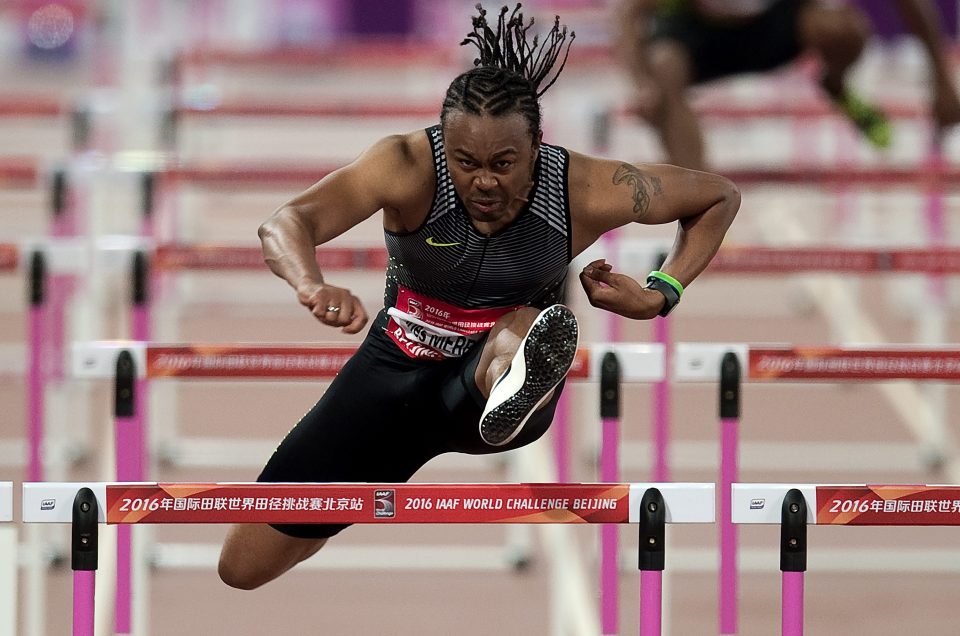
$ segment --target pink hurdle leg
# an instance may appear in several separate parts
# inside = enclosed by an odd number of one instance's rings
[[[782,572],[782,636],[802,636],[804,624],[804,572]]]
[[[652,481],[662,483],[670,481],[669,457],[670,394],[669,372],[670,366],[669,354],[670,334],[669,318],[654,318],[653,323],[653,338],[654,342],[664,345],[665,356],[667,356],[665,377],[654,384],[653,391],[653,437],[654,455]]]
[[[721,499],[720,534],[720,634],[737,634],[738,613],[737,608],[737,528],[732,522],[731,486],[736,481],[738,470],[737,464],[738,420],[731,418],[721,419],[721,482],[719,486]]]
[[[614,524],[603,524],[600,529],[601,533],[601,619],[602,635],[613,635],[619,633],[618,622],[619,573],[618,556],[618,527]],[[605,483],[616,483],[618,479],[619,420],[614,418],[603,418],[601,481]]]
[[[68,275],[52,275],[49,281],[49,321],[50,325],[49,334],[49,348],[50,364],[48,365],[50,378],[56,383],[63,381],[63,376],[67,343],[66,309],[75,286],[73,277]]]
[[[660,636],[662,629],[662,571],[641,571],[640,578],[640,636]]]
[[[73,603],[73,636],[94,636],[95,617],[94,612],[95,586],[96,571],[74,571]]]

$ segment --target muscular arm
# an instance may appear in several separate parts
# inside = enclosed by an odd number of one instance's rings
[[[739,208],[741,195],[733,183],[721,176],[667,165],[643,164],[636,165],[571,154],[571,206],[574,224],[574,251],[580,253],[606,232],[630,223],[653,225],[678,222],[677,234],[672,248],[661,268],[686,287],[704,270],[717,251]],[[598,305],[626,316],[642,318],[655,316],[663,304],[662,294],[645,290],[635,280],[614,279],[620,289],[587,288],[591,281],[606,283],[610,288],[610,268],[591,263],[593,272],[586,272],[585,287],[593,302],[598,295],[602,302]]]
[[[358,299],[347,290],[326,283],[316,260],[315,247],[331,240],[364,221],[381,209],[398,217],[418,203],[426,189],[432,194],[432,181],[417,160],[413,137],[409,135],[388,137],[378,142],[352,163],[330,174],[304,192],[280,207],[260,226],[259,231],[265,261],[273,272],[297,291],[299,302],[309,308],[323,323],[343,327],[347,333],[356,333],[364,326],[367,317]],[[326,313],[326,307],[341,307],[337,315]]]

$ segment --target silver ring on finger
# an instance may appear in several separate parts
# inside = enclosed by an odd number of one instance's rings
[[[326,308],[327,312],[333,313],[337,313],[342,309],[338,306],[327,306]]]

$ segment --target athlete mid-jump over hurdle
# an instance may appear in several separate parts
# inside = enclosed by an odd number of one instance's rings
[[[675,244],[662,266],[641,283],[612,269],[603,259],[589,263],[579,277],[591,305],[637,320],[666,314],[677,304],[684,289],[710,262],[739,208],[740,194],[729,179],[666,165],[639,165],[591,157],[542,142],[540,98],[561,73],[574,35],[556,21],[543,40],[531,37],[518,5],[514,10],[504,7],[492,25],[481,7],[464,44],[474,44],[480,52],[474,68],[455,78],[447,90],[437,126],[381,139],[349,165],[329,175],[279,209],[259,228],[266,262],[295,289],[299,301],[323,323],[356,335],[368,324],[368,313],[352,292],[325,279],[316,265],[315,249],[381,211],[389,257],[384,307],[376,316],[360,348],[318,402],[288,434],[260,474],[263,482],[405,482],[430,459],[446,452],[484,454],[521,447],[538,439],[549,427],[564,380],[577,347],[578,331],[575,315],[562,304],[568,264],[606,232],[630,223],[655,224],[679,222]],[[219,575],[230,586],[251,589],[270,581],[320,549],[343,525],[243,525],[232,527],[221,553]]]

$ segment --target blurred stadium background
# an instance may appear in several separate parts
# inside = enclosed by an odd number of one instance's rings
[[[49,253],[51,318],[44,333],[44,480],[112,480],[111,383],[72,377],[69,354],[72,343],[131,338],[129,254],[161,245],[227,245],[255,249],[257,227],[276,207],[383,135],[433,124],[447,83],[473,60],[458,44],[469,28],[473,0],[0,0],[0,262],[7,262],[0,276],[0,481],[28,481],[29,256],[35,248]],[[597,617],[597,527],[571,527],[556,535],[535,527],[354,527],[308,563],[255,593],[227,589],[216,576],[215,560],[225,526],[135,528],[145,566],[138,568],[134,623],[137,634],[459,634],[590,634]],[[904,35],[887,0],[857,0],[872,15],[877,32],[851,77],[857,89],[897,114],[892,148],[878,153],[823,105],[811,81],[816,64],[808,59],[765,77],[748,76],[700,87],[693,96],[706,114],[709,159],[717,172],[742,175],[743,208],[728,238],[728,246],[870,249],[953,247],[957,244],[959,203],[950,174],[960,155],[960,134],[948,134],[934,157],[925,102],[927,67],[918,42]],[[741,481],[809,483],[960,483],[956,469],[958,392],[950,383],[747,384],[742,418]],[[703,275],[669,321],[674,342],[945,345],[958,342],[958,288],[950,276],[915,273],[802,273],[783,262],[763,275]],[[951,528],[811,528],[811,565],[807,580],[807,628],[809,634],[954,634],[960,554]],[[275,444],[324,389],[322,382],[154,382],[149,396],[151,453],[147,477],[159,481],[251,481]],[[662,159],[652,131],[625,113],[630,89],[611,49],[612,0],[528,0],[525,11],[547,25],[555,13],[577,33],[567,69],[544,99],[545,141],[634,162]],[[150,337],[157,342],[355,342],[316,324],[266,268],[188,270],[172,265],[153,276]],[[69,632],[72,576],[65,558],[69,529],[13,523],[18,548],[0,556],[0,633],[42,636]],[[717,633],[716,527],[671,527],[667,554],[666,633],[683,636]],[[672,386],[671,481],[717,481],[717,394],[715,385]],[[779,634],[778,528],[741,528],[740,634]],[[549,437],[534,450],[492,459],[445,457],[424,469],[417,481],[518,481],[553,463]],[[624,481],[650,481],[652,388],[630,384],[624,394],[621,460]],[[580,383],[568,386],[572,480],[597,481],[597,386]],[[610,324],[573,286],[569,301],[581,317],[585,342],[654,340],[651,324]],[[635,527],[621,527],[620,632],[637,633],[637,584]],[[382,297],[383,271],[374,267],[346,267],[329,273],[376,309]],[[105,548],[98,579],[98,633],[111,634],[111,563]],[[334,242],[345,249],[383,246],[376,217]],[[622,230],[615,241],[670,241],[672,227]],[[938,2],[952,41],[957,37],[957,2]],[[600,253],[622,253],[612,241]],[[115,529],[100,530],[107,546]]]

